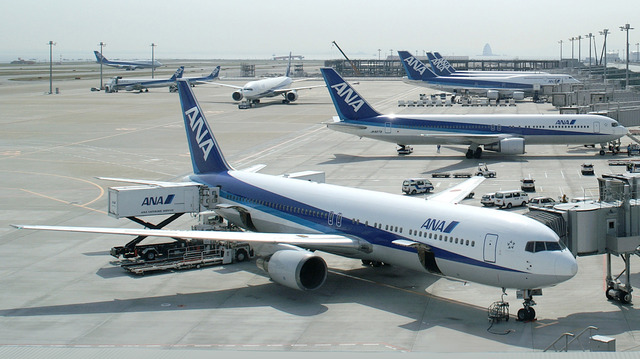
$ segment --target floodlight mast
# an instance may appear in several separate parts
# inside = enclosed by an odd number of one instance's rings
[[[101,57],[100,64],[100,90],[103,90],[103,59],[103,47],[107,44],[101,41],[99,44],[100,48],[100,53]]]
[[[50,87],[49,94],[51,94],[53,93],[52,88],[52,46],[55,46],[56,44],[55,42],[51,41],[49,41],[48,44],[50,48]]]
[[[152,47],[152,65],[151,63],[152,69],[152,78],[154,78],[155,63],[154,56],[154,48],[158,45],[154,43],[153,42],[150,46]]]
[[[630,27],[630,23],[629,25],[628,23],[623,26],[619,27],[621,31],[626,31],[626,79],[626,83],[625,88],[628,88],[629,84],[629,30],[633,30],[635,28]]]

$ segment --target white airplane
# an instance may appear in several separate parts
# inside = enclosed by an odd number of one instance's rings
[[[546,72],[536,71],[516,71],[498,70],[494,71],[488,70],[489,71],[471,70],[457,70],[438,52],[430,53],[432,52],[427,52],[426,54],[432,69],[435,74],[439,76],[495,76],[526,75],[550,75]]]
[[[98,51],[94,51],[96,58],[96,63],[101,63],[108,66],[129,70],[134,70],[140,68],[156,68],[164,65],[156,60],[152,61],[146,60],[124,61],[111,61],[106,58]]]
[[[404,81],[410,84],[432,88],[454,93],[461,93],[465,92],[478,93],[493,99],[506,98],[522,99],[526,96],[531,96],[544,85],[573,84],[581,83],[570,75],[558,74],[525,74],[498,76],[438,76],[423,63],[406,51],[397,51],[407,74]]]
[[[459,202],[485,178],[475,177],[428,199],[371,191],[233,169],[226,161],[200,106],[186,80],[177,80],[178,88],[194,173],[187,177],[187,182],[219,189],[219,199],[215,211],[231,222],[247,230],[242,232],[80,227],[24,225],[12,225],[20,229],[27,229],[235,241],[252,242],[261,258],[256,263],[277,283],[297,290],[313,290],[321,287],[327,277],[327,265],[317,250],[360,260],[364,263],[381,262],[411,269],[423,274],[431,273],[503,288],[524,289],[524,307],[517,313],[520,320],[532,320],[535,316],[533,295],[539,295],[539,288],[552,286],[572,278],[577,272],[577,261],[552,230],[539,222],[518,214],[464,205]],[[166,186],[167,182],[118,179],[129,182]]]
[[[330,68],[321,69],[338,115],[326,126],[331,129],[355,135],[398,144],[400,153],[407,153],[407,145],[434,144],[468,145],[467,158],[480,158],[484,149],[505,154],[525,154],[525,144],[601,144],[602,148],[600,154],[604,155],[605,144],[611,144],[629,132],[615,120],[605,116],[585,114],[565,115],[442,115],[384,115],[377,112],[334,70]]]
[[[220,70],[221,66],[217,66],[210,74],[206,76],[192,77],[180,77],[187,80],[191,85],[192,86],[204,84],[207,84],[216,79],[219,75]]]
[[[298,80],[294,81],[290,76],[291,60],[291,53],[289,57],[289,62],[284,76],[263,79],[249,82],[242,86],[227,84],[216,82],[215,84],[236,89],[232,94],[233,101],[240,101],[244,98],[248,100],[251,104],[255,104],[260,103],[260,98],[273,97],[280,95],[284,97],[281,103],[288,103],[296,101],[298,97],[297,91],[302,90],[320,87],[325,87],[322,85],[318,85],[302,87],[291,87],[292,83],[303,80]]]
[[[142,92],[144,91],[148,92],[148,88],[170,87],[170,91],[174,93],[175,83],[176,79],[181,78],[185,69],[181,65],[170,78],[162,79],[152,79],[148,78],[144,79],[124,78],[120,76],[114,77],[105,84],[104,92],[117,92],[121,89],[125,89],[127,91],[138,91]]]

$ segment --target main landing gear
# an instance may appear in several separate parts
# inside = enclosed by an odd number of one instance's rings
[[[517,291],[517,299],[524,299],[523,306],[517,313],[517,321],[532,321],[536,319],[536,315],[535,311],[532,307],[536,304],[532,297],[535,295],[542,295],[542,289],[525,289]]]
[[[468,148],[468,149],[465,156],[466,156],[467,159],[475,158],[477,159],[481,158],[482,154],[482,148],[477,145],[473,145]]]
[[[604,156],[606,152],[605,150],[608,145],[608,150],[614,155],[615,155],[620,152],[620,146],[621,142],[619,138],[618,140],[614,141],[612,141],[607,144],[604,143],[600,144],[601,149],[598,153],[602,156]]]

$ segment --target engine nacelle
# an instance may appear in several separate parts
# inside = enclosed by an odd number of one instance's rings
[[[290,288],[304,291],[309,290],[315,290],[323,285],[327,277],[327,266],[325,261],[319,256],[307,251],[301,250],[281,250],[264,259],[258,259],[256,263],[258,267],[267,272],[273,281]]]
[[[522,91],[514,91],[512,95],[512,98],[515,100],[524,100],[525,96],[524,92]]]
[[[500,96],[499,91],[493,90],[488,90],[486,95],[487,97],[488,98],[494,100],[498,100]]]
[[[499,142],[487,145],[483,145],[485,150],[494,151],[506,154],[525,154],[525,143],[523,138],[508,138],[499,141]]]
[[[286,100],[290,101],[288,102],[293,102],[297,100],[298,99],[298,95],[296,91],[289,91],[291,92],[287,92],[285,95]]]
[[[232,99],[235,101],[239,101],[243,99],[243,95],[242,92],[238,91],[236,91],[232,93]]]

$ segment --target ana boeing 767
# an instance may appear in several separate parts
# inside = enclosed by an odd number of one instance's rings
[[[449,190],[424,199],[251,172],[234,170],[225,158],[187,80],[177,80],[183,116],[194,173],[188,177],[187,181],[218,190],[219,197],[215,211],[247,232],[77,227],[13,225],[18,228],[113,234],[205,239],[250,242],[257,246],[259,267],[266,271],[274,282],[297,290],[313,290],[322,286],[327,277],[327,265],[320,252],[326,252],[370,262],[382,262],[415,270],[417,275],[437,274],[502,288],[524,289],[524,307],[517,313],[520,319],[527,320],[535,318],[532,297],[535,289],[552,286],[572,278],[577,272],[576,260],[551,229],[541,223],[521,215],[458,204],[484,177],[474,177]],[[166,182],[128,180],[133,182],[165,186]]]

